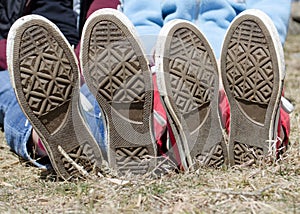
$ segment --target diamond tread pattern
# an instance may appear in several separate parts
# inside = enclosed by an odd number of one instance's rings
[[[204,166],[211,167],[219,167],[225,164],[224,155],[224,150],[221,144],[217,144],[216,146],[212,147],[210,151],[208,152],[203,153],[197,157],[197,159],[199,162],[199,164]]]
[[[262,31],[256,23],[252,21],[244,21],[236,29],[229,43],[227,59],[228,64],[227,67],[227,78],[231,91],[236,99],[240,100],[240,102],[245,101],[259,104],[266,109],[271,97],[273,85],[273,68],[270,56],[270,51],[268,48],[267,42]],[[259,147],[249,146],[247,144],[235,143],[233,148],[234,152],[234,164],[242,164],[254,160],[260,159],[264,154],[263,149]],[[253,110],[244,109],[245,113],[250,117],[255,118],[255,116],[252,116]]]
[[[206,50],[206,48],[198,37],[191,32],[184,29],[180,29],[174,34],[174,38],[178,38],[172,40],[170,47],[170,54],[171,58],[170,63],[170,72],[171,86],[175,102],[182,114],[188,113],[198,108],[204,104],[210,102],[215,89],[212,87],[214,84],[215,76],[212,64],[209,56]],[[189,47],[182,45],[183,43],[188,45]]]
[[[189,151],[192,161],[198,162],[205,161],[206,165],[220,166],[224,163],[227,156],[223,151],[227,151],[222,136],[222,132],[217,110],[218,102],[217,96],[218,90],[218,75],[216,62],[212,61],[213,53],[208,51],[208,44],[206,40],[189,28],[185,27],[183,23],[182,25],[178,25],[170,37],[170,44],[164,49],[169,50],[169,53],[165,53],[167,57],[164,61],[164,67],[166,82],[170,89],[169,94],[171,106],[177,118],[181,118],[181,114],[185,120],[180,122],[186,124],[185,135],[189,136],[188,148],[184,149]],[[181,139],[180,133],[177,133],[177,139]],[[221,152],[216,149],[220,144]],[[210,154],[209,151],[217,151],[213,154]],[[167,103],[166,108],[170,108]]]
[[[227,79],[229,83],[229,86],[236,99],[239,99],[260,104],[268,105],[272,93],[273,83],[273,68],[270,56],[270,50],[268,49],[267,42],[262,31],[254,21],[245,21],[238,26],[231,39],[228,46],[227,63]]]
[[[95,88],[99,88],[99,93],[110,103],[114,102],[119,103],[144,102],[145,98],[145,92],[143,75],[137,58],[138,57],[133,49],[127,47],[131,47],[130,42],[126,39],[124,34],[120,31],[118,27],[111,22],[107,21],[104,21],[92,30],[93,39],[90,42],[89,57],[91,61],[98,62],[103,62],[93,64],[89,67],[91,71],[90,75],[93,80],[94,86]]]
[[[245,163],[249,163],[249,161],[259,159],[263,157],[264,153],[262,148],[251,146],[246,145],[248,144],[235,143],[234,146],[233,151],[234,149],[234,163],[239,165]]]
[[[257,19],[250,15],[246,15],[234,22],[225,39],[221,60],[221,64],[223,84],[228,97],[231,109],[231,123],[229,141],[229,152],[230,162],[232,165],[245,163],[251,160],[255,162],[262,160],[264,156],[269,155],[269,141],[275,140],[269,138],[271,132],[275,139],[277,129],[271,126],[271,121],[277,119],[272,117],[274,111],[278,111],[279,105],[276,101],[276,96],[282,90],[279,87],[279,74],[278,61],[275,48],[269,32],[262,20]]]
[[[49,36],[47,30],[38,26],[33,26],[25,31],[22,40],[23,40],[20,46],[20,68],[22,89],[27,102],[34,113],[39,119],[48,112],[53,111],[60,106],[70,101],[73,90],[73,83],[74,81],[73,72],[69,62],[61,46],[59,46],[55,40]]]
[[[156,154],[150,123],[152,103],[151,76],[147,61],[143,58],[142,51],[134,39],[128,34],[127,29],[119,20],[108,17],[95,17],[95,20],[90,22],[87,28],[85,37],[87,49],[82,55],[83,70],[86,81],[93,94],[95,95],[100,106],[106,118],[108,133],[108,140],[109,150],[108,157],[110,166],[117,170],[120,174],[126,174],[128,171],[133,174],[143,174],[150,170],[150,162],[145,160],[150,156],[154,157]]]
[[[40,20],[30,20],[16,31],[16,40],[14,44],[14,52],[20,63],[15,63],[13,69],[16,88],[16,93],[20,104],[24,112],[41,138],[47,151],[53,167],[58,175],[67,180],[83,176],[62,154],[58,148],[60,146],[72,160],[88,172],[100,170],[102,162],[102,154],[96,142],[91,136],[80,115],[78,107],[78,98],[79,94],[78,85],[78,69],[74,57],[69,48],[55,29],[50,25]]]

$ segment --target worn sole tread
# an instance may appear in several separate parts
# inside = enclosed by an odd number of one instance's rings
[[[55,26],[49,21],[37,15],[32,15],[25,17],[18,21],[12,29],[9,36],[12,48],[10,64],[12,72],[12,79],[17,98],[22,109],[41,139],[50,158],[51,163],[57,174],[66,180],[83,176],[60,151],[59,146],[70,157],[72,161],[82,167],[88,172],[100,170],[102,162],[102,154],[96,142],[87,128],[79,112],[78,99],[79,94],[78,69],[75,57],[70,47],[65,39]]]
[[[193,165],[196,160],[203,160],[203,156],[206,156],[212,148],[218,144],[226,151],[226,147],[222,135],[220,120],[218,113],[218,88],[219,82],[217,64],[210,46],[205,38],[195,26],[187,22],[181,21],[174,21],[162,29],[160,37],[166,39],[157,45],[158,53],[157,59],[161,64],[158,73],[159,89],[163,97],[164,104],[168,110],[168,117],[180,131],[174,134],[178,142],[182,141],[183,152],[187,157],[188,165]],[[220,165],[226,162],[226,156],[227,152],[222,152],[207,157],[206,161]],[[182,135],[186,135],[186,139],[182,138]],[[213,160],[217,159],[222,161]],[[161,70],[165,72],[159,72]]]
[[[221,64],[223,84],[230,103],[231,113],[231,123],[229,141],[229,151],[230,161],[231,165],[244,163],[252,160],[255,162],[263,158],[272,152],[272,147],[270,146],[276,139],[279,105],[282,88],[283,76],[280,65],[281,61],[278,54],[280,44],[277,46],[277,39],[272,38],[278,34],[268,22],[264,14],[257,11],[255,13],[241,14],[232,24],[226,35],[221,56]]]
[[[128,171],[134,174],[143,174],[151,169],[149,161],[144,161],[148,156],[156,157],[156,147],[154,141],[152,129],[152,118],[151,114],[152,106],[152,78],[147,61],[139,44],[135,38],[135,34],[131,29],[131,24],[124,15],[117,11],[105,9],[94,14],[87,22],[85,26],[83,39],[82,41],[81,64],[85,79],[90,89],[95,96],[106,118],[106,124],[108,131],[108,145],[109,149],[108,154],[110,165],[122,174]]]

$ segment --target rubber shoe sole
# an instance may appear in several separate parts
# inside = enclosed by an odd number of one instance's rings
[[[223,84],[229,101],[231,112],[230,120],[229,149],[229,156],[231,165],[251,162],[254,163],[268,156],[276,153],[277,131],[279,112],[279,107],[284,77],[284,60],[282,47],[275,26],[268,16],[257,10],[249,10],[242,13],[234,20],[229,28],[225,37],[221,55],[221,69]]]
[[[102,163],[102,154],[96,142],[87,128],[79,111],[79,71],[77,62],[74,54],[69,44],[57,27],[52,23],[43,17],[36,15],[30,15],[21,18],[15,22],[10,31],[8,37],[7,51],[8,55],[8,63],[12,84],[16,94],[17,99],[23,111],[43,142],[52,165],[57,174],[66,180],[88,176],[89,173],[100,171]]]
[[[175,20],[166,24],[161,30],[156,48],[156,56],[158,87],[164,105],[167,111],[167,116],[175,136],[176,142],[184,164],[184,160],[189,169],[198,164],[209,166],[221,166],[227,162],[227,149],[223,137],[218,109],[219,77],[217,64],[212,50],[207,40],[194,24],[182,20]]]
[[[148,62],[138,41],[132,24],[125,15],[116,10],[110,9],[102,9],[92,14],[86,22],[83,31],[81,43],[81,50],[80,61],[85,80],[90,90],[94,95],[101,108],[105,118],[105,122],[107,130],[108,158],[110,166],[120,174],[124,175],[128,172],[132,174],[144,174],[150,171],[155,166],[156,148],[152,127],[152,101],[153,93],[151,72],[149,68]]]

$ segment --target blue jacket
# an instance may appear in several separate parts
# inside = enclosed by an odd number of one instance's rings
[[[155,44],[159,32],[162,26],[167,22],[173,19],[183,19],[194,22],[206,36],[211,44],[218,58],[220,54],[221,47],[225,33],[231,22],[238,14],[247,9],[258,9],[266,13],[274,22],[276,28],[277,28],[282,44],[283,44],[286,38],[291,6],[291,0],[236,0],[150,0],[121,0],[123,11],[135,26],[148,54]]]

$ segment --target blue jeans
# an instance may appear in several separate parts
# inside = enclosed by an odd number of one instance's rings
[[[7,70],[5,71],[0,71],[0,124],[4,129],[5,136],[7,143],[11,149],[11,150],[24,159],[27,160],[37,166],[37,167],[46,169],[47,166],[41,164],[30,156],[27,149],[27,143],[31,137],[32,127],[24,114],[21,109],[16,98],[14,91],[10,82],[10,78]],[[81,89],[81,93],[85,96],[93,108],[89,109],[89,111],[84,111],[83,115],[86,120],[94,136],[102,150],[102,151],[106,151],[105,136],[105,131],[101,115],[100,109],[93,95],[91,94],[86,85],[83,85]]]
[[[232,20],[241,12],[248,9],[258,9],[264,12],[272,19],[279,34],[282,44],[284,43],[286,37],[291,5],[291,0],[206,0],[131,0],[121,0],[121,8],[124,14],[131,20],[137,31],[146,53],[151,55],[157,39],[160,30],[163,25],[168,22],[175,19],[182,19],[190,21],[197,25],[209,41],[218,59],[220,55],[223,38]]]
[[[106,133],[101,110],[95,98],[89,90],[86,84],[82,84],[80,91],[83,96],[87,99],[92,108],[90,109],[83,109],[82,113],[91,131],[102,151],[107,151],[106,137]],[[105,152],[103,155],[106,156]],[[81,99],[82,103],[84,102]]]

